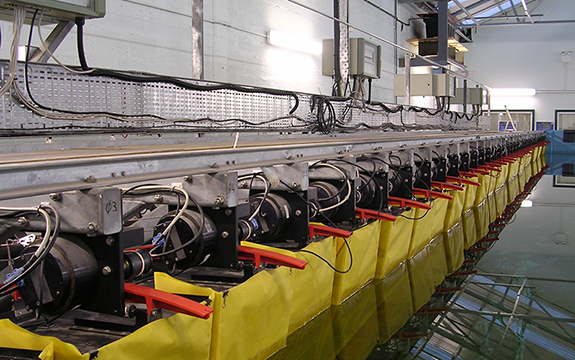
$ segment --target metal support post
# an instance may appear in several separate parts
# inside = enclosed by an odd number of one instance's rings
[[[405,74],[404,78],[405,84],[405,97],[404,101],[405,105],[410,105],[410,101],[411,95],[410,87],[411,59],[411,55],[410,53],[406,53],[405,58]]]
[[[57,25],[52,31],[48,37],[44,42],[47,46],[47,49],[53,54],[59,46],[74,26],[76,24],[72,19],[67,21],[60,21]],[[43,44],[30,55],[29,62],[47,63],[50,57],[50,55],[44,46]]]
[[[203,0],[192,0],[192,78],[204,80],[204,57],[203,34]]]

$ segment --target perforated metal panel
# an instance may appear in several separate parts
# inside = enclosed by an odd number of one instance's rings
[[[1,97],[1,114],[0,129],[7,130],[4,134],[41,131],[91,131],[100,129],[119,130],[135,129],[217,131],[253,130],[258,131],[299,131],[316,129],[316,110],[312,111],[312,95],[298,92],[299,106],[291,117],[289,112],[295,104],[294,97],[286,95],[275,95],[263,92],[246,93],[233,90],[200,91],[184,89],[168,83],[137,83],[106,77],[73,74],[56,65],[29,64],[28,73],[29,90],[35,102],[49,109],[79,113],[75,115],[57,111],[48,111],[46,117],[36,114],[21,103],[14,91]],[[450,116],[443,113],[433,116],[421,112],[405,111],[391,113],[375,106],[367,107],[364,102],[358,101],[350,109],[350,101],[344,102],[331,101],[341,126],[348,130],[355,128],[367,128],[387,130],[416,124],[423,129],[433,127],[464,129],[478,128],[477,122],[461,120],[457,123],[450,121]],[[17,83],[27,101],[32,100],[26,88],[24,64],[19,64]],[[1,61],[1,76],[4,81],[8,78],[8,62]],[[210,83],[188,80],[192,84],[214,85]],[[104,112],[118,115],[114,116],[103,115]],[[389,104],[387,108],[393,108],[397,105]]]

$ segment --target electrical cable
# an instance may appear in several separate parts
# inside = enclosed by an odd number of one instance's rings
[[[398,215],[408,220],[420,220],[424,218],[428,214],[429,210],[428,208],[425,213],[421,216],[416,218],[411,218],[406,216],[402,214]]]
[[[87,75],[92,76],[104,76],[114,78],[120,80],[138,83],[167,83],[184,89],[200,91],[229,90],[246,93],[266,93],[271,95],[288,96],[294,98],[294,105],[288,113],[293,114],[299,106],[299,97],[295,92],[289,91],[269,89],[258,87],[242,86],[229,83],[225,84],[209,85],[203,85],[195,84],[175,78],[165,76],[151,75],[144,76],[134,75],[116,71],[100,69],[93,69],[95,70]],[[83,39],[83,29],[80,32],[82,36],[78,36],[78,54],[79,58],[84,70],[89,70],[85,56]],[[76,23],[78,29],[83,28],[84,22],[78,20]]]
[[[328,201],[338,197],[340,195],[341,195],[346,187],[346,182],[348,181],[348,177],[347,173],[343,170],[338,168],[339,169],[334,169],[337,171],[342,175],[344,183],[344,185],[338,189],[338,191],[334,194],[330,196],[323,198],[319,198],[318,201]],[[320,167],[322,163],[329,161],[324,159],[325,160],[320,160],[308,166],[311,169],[315,167]],[[326,165],[325,165],[325,167],[330,167]]]
[[[344,274],[350,271],[353,265],[353,254],[349,243],[345,237],[342,238],[346,245],[348,252],[350,256],[350,263],[348,269],[342,271],[337,269],[332,265],[324,258],[318,254],[308,250],[303,249],[299,250],[308,253],[317,257],[321,260],[325,262],[331,269],[338,273]],[[309,206],[317,209],[316,205],[312,203],[301,195],[298,190],[292,187],[291,185],[280,179],[280,182],[292,191]],[[335,228],[337,228],[336,224],[330,219],[324,215],[320,213],[321,217],[322,215],[328,223]]]
[[[40,41],[41,41],[42,47],[49,56],[60,66],[68,71],[72,73],[81,75],[93,73],[94,69],[85,70],[81,71],[75,70],[63,64],[52,52],[49,47],[45,42],[44,38],[41,31],[43,15],[45,13],[41,10],[40,15],[38,22],[37,30]],[[37,15],[38,9],[34,13],[33,19]],[[31,30],[33,26],[31,22]]]
[[[348,189],[347,193],[341,201],[337,203],[327,207],[319,209],[319,212],[322,213],[331,210],[340,206],[346,202],[351,197],[352,191],[352,187],[349,178],[344,170],[341,169],[334,165],[322,162],[318,162],[310,166],[310,168],[319,166],[323,166],[331,168],[335,170],[341,174],[345,181],[345,185]],[[336,196],[332,196],[328,198],[317,199],[319,201],[326,201],[334,198]]]
[[[350,255],[350,261],[349,265],[347,269],[342,271],[334,267],[328,260],[324,258],[320,255],[314,252],[308,250],[302,249],[298,251],[302,252],[307,253],[315,256],[326,264],[334,271],[337,273],[343,274],[348,273],[351,269],[353,265],[353,261],[352,252],[350,246],[348,242],[344,237],[343,239],[345,244],[347,248]]]
[[[21,30],[25,19],[26,13],[25,7],[18,6],[14,6],[12,42],[10,48],[9,72],[9,76],[8,78],[0,89],[0,95],[4,95],[10,88],[15,82],[17,75],[17,71],[18,49],[20,38]]]
[[[248,221],[252,221],[259,213],[269,193],[271,187],[266,178],[259,173],[248,176],[243,176],[238,178],[238,181],[244,179],[251,178],[250,184],[248,190],[248,201],[249,203],[250,195],[254,179],[257,178],[263,181],[264,185],[264,194],[262,198],[257,207],[248,219]]]
[[[43,204],[35,208],[22,208],[0,207],[0,211],[18,211],[38,213],[45,219],[46,227],[42,241],[36,250],[24,265],[23,265],[18,269],[23,269],[20,273],[9,280],[6,281],[2,287],[0,287],[0,296],[3,296],[17,290],[17,287],[9,288],[33,272],[49,253],[59,235],[60,227],[60,216],[56,209],[49,205]],[[53,232],[52,229],[52,223],[49,213],[42,208],[49,209],[54,215],[54,219]]]
[[[125,196],[128,192],[132,192],[138,189],[147,193],[154,191],[159,191],[178,192],[184,196],[184,204],[161,234],[160,238],[158,238],[158,242],[162,237],[165,241],[163,247],[163,251],[160,253],[154,253],[154,251],[160,247],[158,245],[149,252],[154,257],[163,257],[179,251],[195,241],[203,234],[205,222],[205,214],[199,202],[188,194],[188,192],[181,188],[158,185],[138,185],[122,192]],[[199,230],[190,240],[179,246],[169,250],[165,250],[168,244],[169,234],[172,229],[183,214],[186,211],[190,201],[194,203],[198,209],[201,218],[199,226]]]

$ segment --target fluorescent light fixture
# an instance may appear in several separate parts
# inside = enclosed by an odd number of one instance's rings
[[[322,46],[321,42],[316,41],[301,37],[296,35],[283,32],[276,30],[270,30],[267,35],[267,42],[273,45],[293,50],[301,52],[310,53],[308,54],[318,55],[322,53]]]
[[[521,207],[532,207],[533,205],[533,201],[531,200],[523,200],[521,204]]]
[[[491,88],[490,91],[490,95],[494,97],[521,97],[532,96],[536,95],[536,89],[528,88]]]

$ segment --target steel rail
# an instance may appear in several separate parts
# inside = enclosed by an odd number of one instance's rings
[[[240,144],[235,150],[229,142],[218,145],[214,143],[184,145],[115,148],[70,150],[64,150],[60,152],[39,152],[24,154],[5,154],[0,164],[0,200],[67,190],[83,189],[124,184],[133,182],[152,181],[189,175],[255,168],[277,164],[286,164],[304,161],[311,161],[385,151],[393,151],[445,145],[451,146],[473,142],[490,141],[498,141],[508,138],[516,138],[514,134],[503,134],[480,132],[468,132],[461,134],[454,133],[438,134],[407,133],[390,135],[384,133],[374,136],[312,139],[296,139],[282,142]],[[524,137],[530,137],[534,133],[524,133]]]

